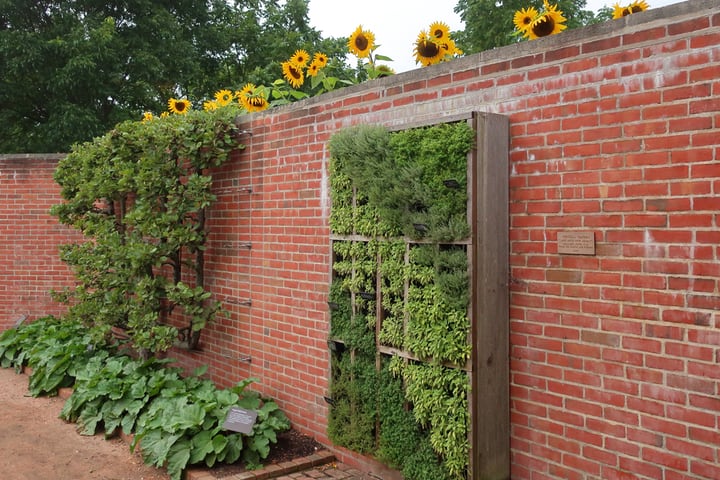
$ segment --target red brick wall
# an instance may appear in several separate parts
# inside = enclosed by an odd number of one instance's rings
[[[59,187],[54,183],[52,175],[60,155],[1,155],[0,160],[0,330],[13,326],[18,319],[25,317],[30,320],[49,314],[60,315],[65,309],[52,300],[49,293],[50,289],[59,289],[72,283],[71,271],[59,260],[58,245],[79,238],[68,229],[58,224],[54,217],[49,215],[50,206],[59,202]]]
[[[175,352],[188,366],[208,362],[213,379],[226,385],[248,376],[259,377],[261,390],[277,399],[299,429],[325,442],[328,360],[326,295],[330,271],[327,176],[327,141],[336,130],[356,123],[375,123],[397,128],[445,120],[474,110],[505,114],[511,120],[510,159],[511,371],[512,479],[720,478],[720,285],[720,14],[715,0],[694,0],[540,40],[497,49],[444,64],[345,89],[242,119],[247,147],[214,176],[220,201],[212,213],[207,282],[231,314],[205,331],[202,353]],[[53,283],[43,276],[30,283],[21,270],[0,281],[0,323],[7,323],[16,312],[50,307],[21,299],[29,288],[40,292]],[[597,244],[594,256],[557,254],[557,232],[592,231]],[[5,234],[27,248],[38,246],[24,235],[3,229],[0,262],[7,263]],[[6,161],[0,160],[1,199],[6,198]]]

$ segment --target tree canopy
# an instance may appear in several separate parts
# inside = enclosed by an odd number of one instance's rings
[[[524,8],[535,7],[539,12],[542,8],[543,0],[458,0],[455,10],[460,16],[465,25],[464,31],[457,32],[456,36],[458,45],[466,54],[475,53],[510,44],[520,40],[518,36],[513,34],[515,29],[513,22],[514,13]],[[567,19],[566,25],[569,29],[584,26],[611,18],[605,8],[597,16],[591,11],[585,10],[586,0],[554,0],[549,2],[559,8]]]
[[[246,81],[260,82],[281,77],[280,62],[289,57],[295,49],[322,50],[331,58],[344,58],[344,47],[341,40],[323,40],[318,32],[309,26],[308,0],[102,0],[0,0],[0,136],[0,152],[67,152],[72,144],[89,140],[107,131],[120,121],[140,118],[144,110],[165,111],[168,98],[185,96],[193,100],[210,97],[221,88],[241,88]]]

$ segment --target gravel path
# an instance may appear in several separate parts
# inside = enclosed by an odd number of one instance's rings
[[[76,432],[76,426],[59,419],[58,415],[65,401],[56,397],[33,398],[27,394],[28,376],[16,374],[13,369],[0,369],[0,453],[0,479],[10,480],[169,480],[168,475],[163,471],[144,465],[140,456],[130,453],[129,446],[119,439],[105,440],[102,434],[93,437],[83,436]]]

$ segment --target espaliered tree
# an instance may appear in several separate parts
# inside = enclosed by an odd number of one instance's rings
[[[74,269],[78,282],[75,288],[55,293],[59,299],[69,304],[67,319],[83,321],[99,337],[108,336],[114,326],[126,329],[136,349],[145,356],[169,349],[178,339],[186,341],[190,349],[197,346],[202,329],[222,308],[204,288],[204,248],[206,240],[205,212],[214,200],[208,169],[223,163],[233,149],[239,148],[233,110],[219,109],[214,112],[195,112],[142,122],[124,122],[103,136],[77,147],[60,162],[55,175],[65,202],[53,207],[52,212],[61,222],[77,229],[86,236],[88,241],[61,246],[61,258]]]

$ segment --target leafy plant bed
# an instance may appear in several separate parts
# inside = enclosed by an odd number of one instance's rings
[[[145,463],[166,469],[173,480],[179,480],[187,466],[202,464],[211,467],[222,462],[233,463],[242,460],[246,465],[259,466],[269,456],[278,434],[289,429],[289,420],[274,401],[246,388],[253,383],[255,379],[245,379],[229,389],[219,389],[210,381],[202,378],[205,368],[198,369],[192,376],[183,376],[181,369],[168,366],[170,359],[136,359],[118,354],[116,345],[92,343],[84,328],[76,322],[61,321],[49,317],[4,332],[0,337],[0,367],[14,367],[18,372],[28,366],[33,369],[28,381],[31,396],[56,395],[62,387],[72,386],[73,390],[60,413],[61,418],[78,424],[78,430],[84,435],[94,435],[101,431],[108,438],[120,433],[133,434],[132,450],[139,446]],[[246,435],[224,430],[223,424],[229,410],[234,407],[256,411],[257,418],[251,433]]]
[[[325,447],[320,444],[310,437],[302,434],[293,429],[277,434],[277,442],[271,450],[267,458],[262,462],[264,466],[272,465],[294,461],[321,452],[326,451]],[[237,463],[235,464],[219,464],[208,470],[216,478],[226,478],[249,470],[244,463]]]

